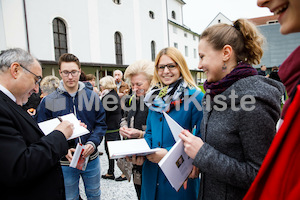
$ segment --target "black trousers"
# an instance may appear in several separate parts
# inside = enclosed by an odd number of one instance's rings
[[[133,170],[132,168],[133,174],[133,179],[137,179],[136,178],[135,176],[139,176],[140,182],[141,183],[142,181],[142,166],[134,165],[133,166]],[[137,196],[139,200],[141,199],[141,184],[139,184],[134,183],[135,191],[136,189]]]
[[[119,132],[115,132],[111,133],[106,133],[105,138],[105,149],[109,162],[109,168],[107,173],[111,175],[114,174],[114,170],[115,160],[113,159],[109,159],[109,153],[107,143],[107,141],[113,141],[120,140],[120,136]]]

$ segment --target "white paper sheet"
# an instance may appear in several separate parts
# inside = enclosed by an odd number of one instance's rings
[[[70,140],[86,134],[89,133],[89,130],[82,126],[80,126],[80,122],[79,121],[73,113],[68,114],[60,117],[63,121],[64,120],[68,121],[74,125],[74,130],[72,136],[67,140]],[[54,118],[43,122],[38,123],[38,124],[40,128],[46,136],[47,135],[49,134],[61,123],[58,118]]]
[[[179,133],[183,130],[184,130],[175,120],[170,117],[167,113],[163,112],[164,117],[165,117],[170,129],[171,129],[172,134],[176,142],[180,139],[179,137]]]
[[[153,149],[151,149],[144,138],[140,139],[130,139],[126,140],[110,141],[107,142],[110,159],[114,159],[121,158],[128,156],[136,155],[138,156],[142,156],[146,155],[151,154],[159,150],[159,148]]]

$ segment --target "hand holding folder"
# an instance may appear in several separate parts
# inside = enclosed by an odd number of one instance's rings
[[[185,153],[184,148],[183,142],[178,136],[181,131],[184,130],[182,127],[167,114],[165,112],[163,113],[169,126],[176,141],[174,145],[170,150],[159,163],[158,163],[161,169],[162,170],[172,186],[177,192],[183,184],[186,179],[187,179],[193,168],[192,161],[193,163],[193,159],[191,158]],[[195,129],[192,131],[195,132]]]

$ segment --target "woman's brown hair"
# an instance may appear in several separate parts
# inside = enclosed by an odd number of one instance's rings
[[[258,30],[254,24],[249,21],[245,19],[238,19],[232,25],[224,24],[217,24],[210,27],[205,30],[201,35],[200,39],[205,39],[212,45],[214,49],[219,50],[223,49],[224,45],[230,45],[233,49],[235,53],[237,62],[242,61],[247,63],[256,65],[260,63],[260,60],[263,54],[262,46],[264,42],[264,38],[262,34]]]

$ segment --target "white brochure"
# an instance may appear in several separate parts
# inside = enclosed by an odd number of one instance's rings
[[[109,141],[107,142],[110,159],[114,159],[121,158],[128,156],[129,157],[133,155],[141,156],[145,156],[146,155],[151,154],[159,150],[159,148],[151,149],[150,148],[148,144],[144,138],[140,139],[129,139],[125,140]]]
[[[89,133],[89,130],[82,126],[81,126],[79,121],[73,113],[72,113],[59,117],[63,120],[70,121],[68,122],[73,123],[74,127],[74,130],[72,136],[67,140],[70,140],[86,134]],[[38,124],[40,128],[43,132],[46,135],[50,134],[61,122],[60,122],[59,118],[55,118],[42,122],[38,123]]]
[[[183,128],[167,114],[165,112],[164,115],[171,130],[174,137],[177,142],[175,144],[165,156],[161,160],[158,164],[162,170],[172,186],[176,191],[178,191],[188,177],[191,172],[193,167],[192,163],[193,159],[188,156],[184,151],[184,147],[183,142],[178,136],[181,131]]]

